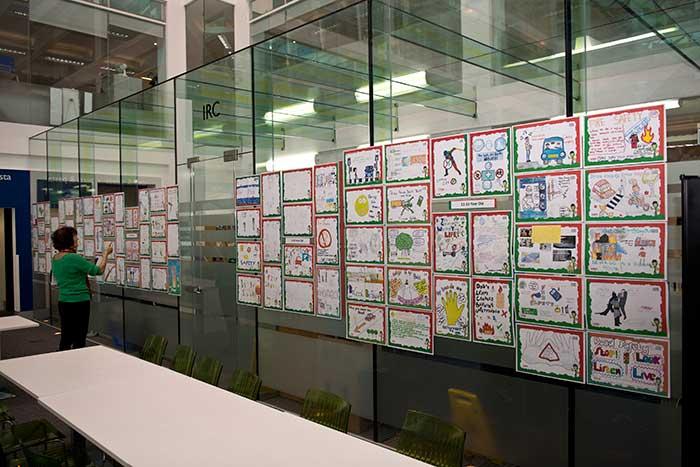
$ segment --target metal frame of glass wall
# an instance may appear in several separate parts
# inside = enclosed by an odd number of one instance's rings
[[[183,296],[179,297],[102,285],[94,301],[91,328],[109,343],[131,352],[140,348],[147,334],[163,334],[170,340],[169,355],[177,342],[192,345],[197,352],[222,359],[226,375],[241,367],[262,375],[265,401],[295,411],[308,387],[319,387],[341,394],[352,403],[351,432],[390,445],[408,409],[417,409],[456,422],[467,429],[469,455],[516,465],[580,466],[595,465],[678,465],[683,451],[680,400],[687,381],[681,376],[682,328],[680,281],[681,254],[669,256],[672,367],[671,401],[529,376],[514,370],[514,349],[437,338],[434,357],[345,340],[345,322],[236,305],[233,177],[340,160],[345,149],[418,137],[434,137],[658,100],[698,97],[690,83],[698,77],[700,14],[685,4],[666,9],[612,1],[601,18],[599,2],[584,0],[517,2],[364,0],[210,63],[31,138],[30,147],[38,153],[45,147],[47,163],[45,192],[37,192],[37,201],[124,190],[128,206],[134,206],[136,189],[179,184]],[[626,84],[643,59],[649,68],[673,70],[679,86],[668,90],[660,77],[635,90]],[[42,276],[34,274],[36,315],[56,323],[56,295]],[[540,20],[525,40],[515,32],[528,28],[512,19],[511,8],[531,9]],[[676,184],[680,173],[700,173],[700,164],[668,164],[668,185]],[[680,227],[669,224],[669,249],[680,252]],[[680,217],[679,197],[670,201],[671,217]],[[498,199],[497,208],[511,208],[513,197]],[[435,202],[435,211],[448,210],[447,204]],[[604,30],[610,41],[595,40]]]

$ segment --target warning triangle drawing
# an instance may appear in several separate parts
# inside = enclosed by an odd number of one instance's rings
[[[558,361],[560,360],[559,356],[551,344],[552,343],[548,343],[542,350],[539,355],[539,358],[552,362]]]

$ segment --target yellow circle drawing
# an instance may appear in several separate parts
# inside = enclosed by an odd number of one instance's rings
[[[357,214],[362,217],[366,216],[369,212],[369,201],[366,195],[360,195],[355,201],[354,207]]]

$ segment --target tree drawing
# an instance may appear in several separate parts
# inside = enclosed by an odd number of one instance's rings
[[[405,233],[400,233],[396,238],[395,243],[397,248],[401,253],[405,254],[409,254],[411,249],[413,245],[413,239],[409,234]]]

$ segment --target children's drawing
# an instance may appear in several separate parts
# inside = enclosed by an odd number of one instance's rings
[[[471,248],[473,267],[473,273],[477,275],[504,276],[510,276],[512,271],[511,258],[511,213],[504,211],[495,211],[493,212],[476,212],[471,214]]]
[[[168,221],[178,221],[179,217],[179,195],[178,186],[170,186],[166,188],[166,213]]]
[[[330,265],[340,265],[339,233],[339,219],[335,216],[319,216],[315,218],[316,226],[316,263]]]
[[[58,219],[60,224],[63,225],[65,222],[66,217],[65,212],[65,200],[59,198],[58,203]]]
[[[616,164],[661,161],[665,160],[665,109],[663,105],[656,105],[612,112],[586,117],[585,144],[586,155],[585,164],[591,165]]]
[[[283,310],[282,296],[283,298],[282,287],[282,270],[280,266],[265,265],[263,271],[263,283],[264,289],[263,304],[265,308],[280,310]]]
[[[386,312],[384,306],[374,306],[348,303],[347,308],[347,338],[375,344],[386,344]]]
[[[167,223],[167,256],[172,257],[178,257],[180,248],[179,235],[179,223]]]
[[[573,274],[579,274],[581,270],[581,250],[582,240],[580,224],[517,224],[516,229],[515,249],[516,263],[516,270],[521,271],[546,272],[555,272]]]
[[[284,306],[286,311],[310,314],[314,314],[314,287],[313,282],[289,279],[284,279]]]
[[[139,217],[141,222],[148,222],[150,218],[150,209],[149,190],[145,189],[138,190],[138,201]]]
[[[516,316],[517,321],[574,328],[583,328],[582,293],[581,278],[534,275],[518,275],[516,279],[516,294],[515,298]]]
[[[281,216],[281,175],[279,171],[261,174],[262,196],[262,217]]]
[[[473,341],[486,344],[513,346],[514,338],[512,303],[512,280],[472,278],[471,284],[472,290]]]
[[[64,200],[64,206],[65,216],[68,218],[73,218],[75,215],[75,199],[71,198],[69,198]]]
[[[455,135],[451,136],[431,139],[432,194],[434,198],[441,198],[467,196],[467,172],[466,135]]]
[[[262,247],[261,242],[237,242],[237,269],[243,271],[247,271],[260,272],[262,263],[261,258],[262,253],[261,252]]]
[[[156,188],[149,190],[149,205],[151,213],[158,212],[162,212],[166,210],[165,188]]]
[[[311,203],[304,203],[302,204],[292,204],[283,206],[283,236],[309,236],[313,235],[313,208]]]
[[[167,230],[166,221],[166,215],[162,214],[152,214],[150,220],[151,238],[165,238]]]
[[[670,363],[669,345],[668,340],[642,339],[611,334],[604,334],[588,332],[588,384],[601,386],[664,397],[670,397],[669,367]]]
[[[505,195],[511,193],[510,150],[510,128],[499,129],[470,133],[469,137],[470,191],[471,196],[492,195]]]
[[[431,299],[431,274],[430,270],[403,268],[395,268],[389,267],[387,270],[387,277],[389,293],[388,296],[388,304],[408,307],[425,308],[430,309]]]
[[[84,217],[84,225],[83,223],[84,231],[84,236],[87,237],[94,237],[94,233],[95,227],[94,217],[90,216],[91,217]]]
[[[387,344],[391,347],[417,352],[429,354],[433,354],[433,324],[432,313],[428,311],[423,311],[393,308],[389,308],[388,313],[388,340]]]
[[[277,219],[263,219],[262,223],[263,227],[263,258],[264,262],[270,262],[277,263],[281,262],[282,249],[281,246],[281,220]]]
[[[151,241],[150,228],[149,224],[141,224],[139,231],[139,254],[142,256],[150,256],[150,247]]]
[[[542,171],[542,170],[579,167],[581,158],[580,133],[580,117],[569,117],[560,119],[537,122],[514,127],[514,134],[515,172]]]
[[[470,307],[469,280],[467,277],[451,276],[440,276],[436,275],[434,287],[435,321],[435,334],[440,336],[464,340],[470,340],[471,336],[470,323]]]
[[[180,296],[181,292],[181,264],[179,259],[168,259],[168,294]]]
[[[98,195],[93,197],[94,209],[94,220],[96,224],[98,224],[102,222],[102,196]]]
[[[259,175],[250,175],[252,176],[237,177],[235,181],[235,196],[236,206],[256,206],[260,204],[261,198],[261,183]]]
[[[139,288],[141,284],[140,271],[140,266],[137,264],[126,264],[126,279],[125,286],[133,288]]]
[[[387,238],[388,260],[388,264],[398,265],[431,266],[431,245],[430,238],[431,226],[415,226],[387,227]]]
[[[628,225],[616,224],[586,224],[586,274],[600,275],[648,278],[663,278],[665,274],[665,224],[633,224]]]
[[[163,264],[167,263],[167,242],[163,241],[151,241],[151,259],[153,263]]]
[[[585,381],[584,357],[585,353],[584,342],[584,332],[577,331],[517,324],[518,339],[516,347],[517,353],[517,371],[534,374],[541,376],[581,383]]]
[[[383,189],[379,187],[374,188],[361,188],[345,190],[345,218],[346,224],[379,224],[383,223]]]
[[[367,266],[347,265],[345,270],[346,292],[346,298],[350,300],[373,303],[385,303],[385,284],[384,267],[380,266]]]
[[[284,276],[294,277],[311,278],[313,277],[313,262],[314,248],[310,245],[295,245],[286,244],[284,247]]]
[[[125,242],[126,252],[126,257],[127,261],[135,261],[139,260],[140,254],[140,244],[137,233],[135,238],[127,238]]]
[[[151,277],[152,289],[156,291],[167,291],[167,267],[153,266],[151,272]]]
[[[335,268],[325,267],[316,267],[315,287],[316,295],[316,316],[337,319],[341,319],[342,315],[341,306],[342,302],[341,297],[340,270]]]
[[[116,233],[115,229],[116,225],[115,219],[112,215],[108,217],[104,217],[103,222],[103,234],[105,238],[113,238]]]
[[[95,225],[95,249],[96,253],[102,253],[104,245],[103,227],[101,225],[97,225],[96,227]]]
[[[344,152],[344,175],[345,187],[349,187],[376,184],[381,184],[383,180],[382,153],[382,147],[380,146],[366,148],[347,151]]]
[[[282,183],[283,195],[282,200],[284,203],[291,202],[312,201],[312,190],[313,168],[306,168],[304,169],[292,170],[282,172]]]
[[[261,212],[259,208],[249,208],[245,209],[238,209],[235,211],[236,215],[236,238],[259,238],[261,234]]]
[[[580,181],[580,172],[576,171],[569,172],[555,172],[539,174],[534,174],[516,177],[516,192],[515,201],[516,221],[536,221],[581,220]]]
[[[429,184],[415,184],[413,185],[397,185],[387,186],[386,190],[387,210],[387,224],[412,223],[428,223],[430,219]]]
[[[122,256],[116,256],[116,283],[121,286],[125,285],[126,279],[126,271],[125,258]]]
[[[129,207],[125,209],[126,216],[125,221],[125,225],[126,229],[133,230],[138,228],[140,222],[139,215],[139,207]]]
[[[433,214],[434,241],[434,271],[440,273],[469,273],[468,213],[450,213],[448,214]]]
[[[591,170],[586,172],[586,197],[587,203],[586,220],[664,220],[666,213],[666,193],[665,168],[663,164],[653,165]]]
[[[261,297],[262,289],[262,281],[260,276],[245,274],[237,274],[237,299],[238,303],[246,305],[260,306],[262,303]]]
[[[350,226],[345,229],[345,243],[346,261],[358,263],[368,263],[383,264],[385,256],[384,239],[384,227],[380,226],[362,226],[354,227]]]
[[[104,282],[112,284],[116,283],[116,263],[113,261],[108,261],[105,266],[105,270],[102,276]]]
[[[123,225],[117,225],[115,228],[115,244],[114,248],[115,252],[115,255],[125,255],[125,233]]]
[[[589,329],[659,337],[668,337],[668,317],[665,282],[612,280],[604,279],[588,279],[587,284],[587,323]]]
[[[314,169],[314,205],[316,214],[323,214],[338,213],[339,199],[339,172],[338,163],[317,165]]]
[[[140,263],[140,288],[145,289],[151,289],[151,260],[147,258],[141,258]]]
[[[422,180],[428,180],[430,167],[429,162],[429,149],[430,141],[426,139],[411,141],[385,145],[384,150],[385,154],[386,178],[386,183],[399,182],[404,182]]]

